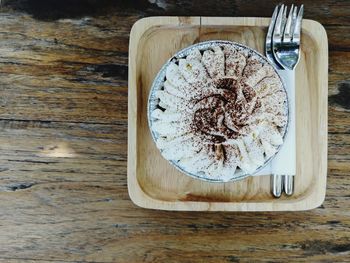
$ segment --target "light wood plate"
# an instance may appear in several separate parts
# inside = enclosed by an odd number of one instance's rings
[[[139,206],[147,208],[170,210],[217,211],[291,211],[312,209],[322,204],[325,196],[327,169],[327,104],[328,82],[328,45],[326,32],[320,23],[310,20],[303,20],[301,58],[296,70],[296,94],[297,172],[295,179],[295,192],[293,196],[274,199],[270,192],[270,176],[251,177],[237,182],[221,183],[210,183],[191,178],[178,171],[163,158],[152,140],[147,121],[147,101],[152,82],[162,65],[177,51],[195,43],[208,40],[230,40],[244,44],[263,53],[265,36],[270,19],[264,18],[184,17],[149,17],[137,21],[131,31],[129,50],[129,86],[128,109],[128,184],[129,194],[133,202]]]

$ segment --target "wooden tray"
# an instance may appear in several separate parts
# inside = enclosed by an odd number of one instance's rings
[[[238,182],[222,183],[210,183],[190,178],[178,171],[162,158],[151,137],[147,121],[147,101],[152,81],[161,67],[175,52],[192,44],[207,40],[230,40],[245,44],[263,53],[265,37],[270,18],[233,18],[211,17],[149,17],[137,21],[131,31],[129,51],[129,86],[128,109],[128,184],[129,194],[133,202],[139,206],[147,208],[170,210],[223,211],[291,211],[312,209],[322,204],[325,196],[327,168],[327,103],[328,81],[328,46],[326,32],[320,23],[310,20],[303,20],[301,59],[296,71],[297,173],[295,180],[295,192],[293,196],[274,199],[270,193],[270,176],[251,177]]]

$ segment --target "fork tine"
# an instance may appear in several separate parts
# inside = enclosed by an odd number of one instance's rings
[[[266,37],[265,42],[265,54],[268,59],[276,68],[281,69],[282,67],[277,61],[273,53],[273,35],[275,27],[277,17],[279,12],[279,8],[281,7],[281,4],[280,4],[275,7],[270,23]]]
[[[266,39],[270,41],[271,42],[272,35],[274,27],[276,22],[276,17],[277,19],[278,12],[280,5],[277,5],[274,10],[270,23],[268,30],[267,37]]]
[[[275,36],[281,37],[282,22],[284,9],[284,4],[282,4],[280,10],[279,10],[275,26],[273,33],[274,36],[277,37]]]
[[[281,31],[283,35],[283,31],[284,32],[287,19],[287,11],[288,7],[286,5],[283,11],[282,22],[281,27]]]
[[[289,13],[285,27],[285,29],[283,37],[283,42],[289,42],[291,41],[292,23],[292,18],[294,7],[293,3],[290,9]]]
[[[302,4],[298,13],[298,15],[296,19],[295,25],[293,33],[292,41],[298,43],[300,42],[301,23],[302,21],[304,7]]]
[[[293,11],[292,18],[291,31],[291,35],[290,35],[291,37],[291,39],[294,33],[294,29],[296,24],[297,14],[298,9],[297,6],[295,6]]]

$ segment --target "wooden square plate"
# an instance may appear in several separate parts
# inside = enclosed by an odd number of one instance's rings
[[[128,183],[129,195],[134,203],[145,208],[169,210],[217,211],[292,211],[312,209],[322,204],[325,196],[327,169],[327,104],[328,82],[328,45],[326,32],[320,23],[310,20],[303,20],[301,58],[296,70],[296,110],[297,154],[297,173],[295,179],[295,193],[290,197],[283,197],[276,199],[270,194],[270,176],[251,177],[237,182],[221,183],[210,183],[191,178],[181,173],[163,159],[151,137],[147,120],[147,101],[152,82],[162,65],[177,51],[195,43],[208,40],[229,40],[244,44],[263,53],[265,37],[270,18],[234,18],[212,17],[149,17],[137,21],[131,31],[129,51],[129,86],[128,109]]]

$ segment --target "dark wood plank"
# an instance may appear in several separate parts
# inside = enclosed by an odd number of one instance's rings
[[[126,120],[127,112],[127,55],[128,37],[116,29],[111,29],[109,33],[104,30],[107,22],[113,22],[106,19],[89,22],[85,19],[75,21],[71,20],[66,20],[59,22],[38,22],[27,16],[19,15],[11,16],[7,15],[0,18],[2,29],[0,41],[0,75],[5,76],[0,79],[2,90],[0,102],[0,118],[5,119],[32,120],[43,120],[108,123],[119,120]],[[129,29],[133,20],[123,27]]]
[[[273,9],[281,1],[275,0],[266,1],[252,0],[248,1],[240,0],[204,1],[196,0],[192,1],[188,0],[119,0],[61,0],[58,2],[54,0],[4,0],[4,4],[5,8],[28,13],[41,20],[56,20],[62,18],[79,18],[85,16],[100,16],[113,14],[117,14],[127,16],[136,14],[140,16],[161,15],[186,16],[236,16],[267,17],[271,16]],[[294,4],[300,5],[304,4],[306,9],[305,18],[314,19],[328,25],[350,25],[349,16],[349,9],[350,5],[349,1],[345,0],[336,1],[332,0],[319,1],[309,0],[287,0],[282,2],[289,5]]]

